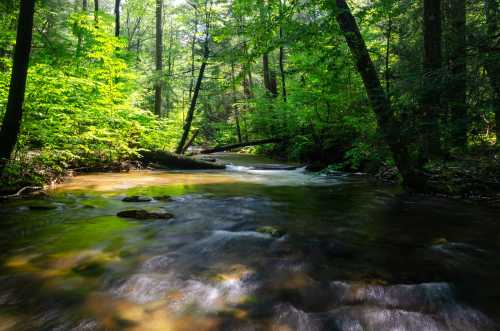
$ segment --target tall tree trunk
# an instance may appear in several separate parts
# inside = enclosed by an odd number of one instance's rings
[[[156,64],[156,70],[155,74],[156,78],[155,89],[155,103],[154,105],[155,113],[158,117],[162,115],[162,98],[163,76],[163,29],[162,18],[163,0],[156,0]]]
[[[0,133],[0,175],[2,174],[16,144],[20,129],[22,118],[24,100],[32,38],[33,21],[35,4],[35,0],[21,0],[18,22],[16,42],[13,65],[6,111],[4,116]]]
[[[270,92],[270,82],[269,63],[269,58],[268,53],[264,53],[262,57],[263,75],[264,86],[266,90]]]
[[[422,190],[425,186],[425,181],[415,167],[411,159],[405,142],[400,131],[400,124],[395,115],[391,109],[388,99],[381,84],[376,70],[367,49],[356,22],[345,0],[336,0],[336,6],[335,11],[337,21],[346,40],[355,62],[358,71],[362,79],[372,107],[375,113],[379,127],[384,136],[386,142],[389,146],[397,166],[403,178],[405,185],[417,190]]]
[[[120,6],[121,0],[115,0],[115,10],[114,8],[115,16],[115,36],[118,37],[120,36]]]
[[[467,144],[467,134],[468,128],[466,96],[466,0],[449,0],[450,34],[448,39],[449,49],[449,68],[451,77],[451,81],[448,87],[447,96],[448,106],[451,111],[452,127],[452,142],[454,146],[464,148]]]
[[[198,26],[198,18],[196,8],[195,9],[195,14],[194,29],[193,36],[191,42],[191,77],[189,89],[189,100],[193,99],[192,98],[193,88],[194,87],[195,75],[194,70],[195,72],[195,52],[196,38]]]
[[[277,88],[276,74],[274,70],[270,70],[269,63],[269,54],[265,53],[262,58],[263,66],[263,72],[264,84],[267,91],[272,97],[276,97],[278,95]]]
[[[285,56],[285,52],[283,42],[284,42],[283,37],[283,24],[281,24],[279,30],[279,36],[281,44],[279,50],[279,64],[281,80],[281,84],[283,100],[286,104],[287,100],[286,83],[284,66]],[[284,12],[282,0],[278,0],[280,1],[280,15],[282,21],[283,19],[283,12]]]
[[[441,38],[441,0],[424,0],[424,49],[423,72],[422,119],[422,132],[424,152],[426,158],[434,158],[440,156],[441,152],[439,125],[438,121],[440,108],[441,93],[440,74],[442,58]]]
[[[98,27],[99,17],[98,19],[99,9],[99,0],[94,0],[94,16],[96,27]]]
[[[206,19],[205,34],[204,47],[203,58],[202,63],[200,67],[198,76],[191,101],[189,110],[188,111],[183,128],[183,133],[176,149],[176,153],[180,154],[182,153],[187,140],[194,116],[194,113],[196,109],[197,100],[200,92],[205,70],[208,62],[209,52],[209,29],[210,15],[207,10]]]
[[[387,97],[390,103],[390,59],[391,47],[392,25],[392,13],[389,13],[387,24],[386,39],[386,46],[385,67],[385,75],[386,91]]]
[[[232,61],[231,66],[231,74],[233,101],[233,106],[236,125],[236,131],[238,139],[238,142],[241,143],[242,141],[241,130],[240,125],[239,110],[237,105],[236,104],[237,99],[236,94],[235,73],[234,67],[234,63]]]
[[[487,25],[487,31],[489,43],[487,46],[487,52],[485,60],[485,66],[493,92],[493,105],[495,113],[496,131],[496,142],[497,146],[500,146],[500,56],[493,49],[500,47],[500,40],[499,33],[500,29],[499,24],[499,5],[498,0],[486,0],[485,2]]]

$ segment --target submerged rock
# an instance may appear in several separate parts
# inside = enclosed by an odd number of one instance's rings
[[[152,199],[148,197],[144,196],[130,196],[122,199],[123,202],[148,202],[152,201]]]
[[[256,232],[264,234],[268,234],[272,236],[273,237],[277,238],[282,236],[285,235],[285,231],[283,231],[283,230],[273,226],[262,226],[258,228],[257,227]]]
[[[123,218],[128,218],[141,220],[154,219],[169,219],[174,217],[174,215],[170,213],[161,211],[153,212],[148,211],[141,209],[137,210],[127,210],[117,213],[117,216]]]

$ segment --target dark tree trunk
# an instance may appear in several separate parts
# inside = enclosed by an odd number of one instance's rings
[[[35,0],[20,0],[20,6],[15,51],[6,112],[4,116],[0,133],[0,175],[2,174],[16,144],[20,129],[22,118],[24,100],[32,38],[33,21],[35,4]]]
[[[96,26],[97,28],[98,21],[99,5],[99,0],[94,0],[94,15]]]
[[[442,60],[442,56],[441,41],[442,37],[441,24],[441,0],[424,0],[424,48],[423,71],[423,85],[421,127],[423,142],[424,153],[426,158],[434,158],[440,156],[441,149],[438,118],[439,118],[441,95],[440,73]]]
[[[372,107],[376,115],[378,124],[384,136],[386,142],[389,146],[397,166],[403,178],[405,185],[413,189],[419,190],[423,190],[425,186],[425,181],[415,167],[409,155],[406,143],[403,139],[400,130],[400,124],[392,111],[388,100],[380,81],[356,22],[345,0],[336,0],[336,19],[346,40],[355,62],[358,71],[362,79]]]
[[[499,38],[499,7],[498,0],[486,0],[485,3],[486,10],[487,28],[488,37],[490,44],[486,47],[488,48],[485,61],[485,66],[493,92],[493,105],[495,113],[496,141],[497,146],[500,146],[500,56],[493,49],[500,47]]]
[[[238,142],[240,143],[242,142],[242,138],[241,134],[239,109],[236,103],[237,99],[236,93],[235,74],[234,63],[231,63],[231,76],[232,86],[233,102],[233,106],[236,125],[236,131],[238,139]]]
[[[84,12],[88,12],[88,0],[82,0],[82,9]]]
[[[209,33],[208,16],[207,18],[207,22],[205,38],[204,45],[204,51],[202,64],[201,64],[198,76],[194,90],[190,105],[183,128],[183,133],[176,149],[176,154],[181,154],[182,152],[190,131],[194,115],[196,108],[197,100],[200,92],[205,70],[207,65],[209,54]]]
[[[264,86],[267,91],[270,91],[270,81],[269,62],[269,58],[268,53],[264,53],[262,57],[263,72],[263,76]]]
[[[156,70],[155,77],[156,75],[155,90],[155,100],[154,109],[157,116],[162,116],[162,102],[163,72],[163,29],[162,18],[163,0],[156,0],[156,55],[155,53]]]
[[[218,146],[200,151],[201,154],[209,154],[213,153],[226,151],[250,146],[264,145],[265,144],[280,143],[285,139],[281,138],[269,138],[271,139],[266,139],[254,141],[250,141],[242,143],[233,144],[221,146]]]
[[[388,22],[387,21],[386,42],[386,46],[385,67],[385,75],[386,91],[387,97],[390,103],[390,60],[391,48],[392,24],[392,13],[389,13]]]
[[[191,77],[189,89],[189,100],[191,100],[193,91],[195,76],[194,71],[195,73],[195,53],[196,37],[198,26],[198,21],[197,12],[195,11],[194,33],[191,42]]]
[[[450,34],[448,42],[449,46],[449,68],[451,77],[451,81],[448,87],[447,96],[448,106],[451,111],[452,127],[452,142],[454,146],[464,148],[467,144],[467,134],[468,128],[466,96],[466,0],[450,0],[449,12],[450,22]]]
[[[284,65],[285,57],[285,51],[283,43],[284,42],[283,37],[283,27],[281,23],[279,31],[279,36],[281,44],[279,51],[279,64],[281,80],[281,84],[283,101],[287,102],[286,82],[285,75]],[[283,21],[283,5],[282,0],[278,0],[280,1],[280,16]]]
[[[118,37],[120,36],[120,6],[121,0],[115,0],[115,10],[114,8],[115,14],[115,36]]]

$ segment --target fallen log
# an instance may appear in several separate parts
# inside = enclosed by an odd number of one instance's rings
[[[173,169],[186,170],[196,170],[219,169],[225,169],[225,165],[216,163],[212,163],[203,161],[188,157],[168,152],[162,151],[145,151],[141,153],[142,158],[141,161],[147,164],[154,165],[158,165],[159,168]]]
[[[261,145],[275,143],[279,143],[283,141],[285,139],[281,138],[269,138],[271,139],[266,139],[246,142],[233,144],[228,145],[218,146],[211,148],[205,149],[200,151],[201,154],[209,154],[219,152],[228,151],[234,149],[242,148],[244,147]]]

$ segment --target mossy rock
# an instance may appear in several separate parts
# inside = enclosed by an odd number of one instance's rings
[[[285,231],[276,227],[272,226],[262,226],[258,228],[257,227],[256,232],[264,234],[268,234],[272,236],[273,237],[277,238],[282,236],[285,235]]]

